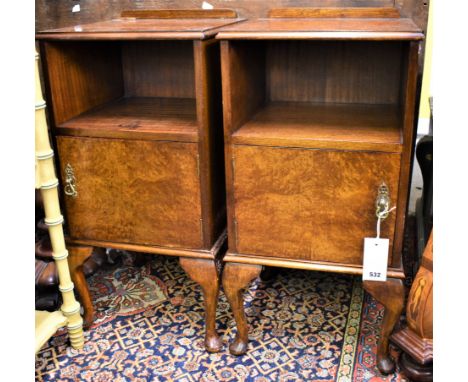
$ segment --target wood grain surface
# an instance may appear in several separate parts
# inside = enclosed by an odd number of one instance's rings
[[[341,18],[309,18],[305,19],[277,18],[265,19],[253,19],[223,27],[215,37],[219,39],[310,39],[381,40],[419,40],[423,38],[422,30],[410,19],[400,18],[376,19]]]
[[[403,148],[400,175],[399,194],[400,196],[398,200],[395,239],[395,253],[402,253],[403,249],[403,241],[410,189],[411,176],[414,154],[415,136],[416,128],[415,124],[416,116],[417,94],[418,59],[420,43],[416,42],[412,42],[406,46],[402,64],[404,73],[401,90],[402,94],[400,98],[401,106],[403,113]],[[398,267],[401,265],[401,256],[394,258],[393,266]]]
[[[232,143],[238,144],[298,147],[338,149],[366,150],[396,152],[401,152],[402,148],[401,125],[401,118],[398,106],[388,105],[328,104],[315,104],[300,102],[273,102],[268,104],[258,112],[255,116],[232,135]]]
[[[198,142],[198,129],[195,100],[190,98],[154,98],[133,97],[124,98],[108,103],[84,113],[59,125],[57,129],[58,134],[78,136],[135,139],[166,140],[192,142]]]
[[[332,18],[399,18],[400,14],[396,8],[374,7],[368,7],[330,8],[320,7],[322,8],[308,8],[292,7],[290,8],[277,8],[271,9],[268,13],[268,18],[324,18],[322,17]]]
[[[140,10],[123,10],[120,17],[148,18],[151,19],[172,19],[176,18],[187,19],[195,19],[218,18],[237,18],[237,13],[230,9],[163,9],[159,10],[155,9],[151,10]]]
[[[195,41],[193,47],[195,66],[195,81],[197,117],[199,132],[200,177],[204,234],[205,245],[209,247],[226,228],[226,207],[224,151],[222,116],[221,81],[220,52],[220,43],[215,39],[200,41]]]
[[[83,43],[75,42],[62,43],[58,42],[44,42],[41,46],[41,55],[44,67],[44,73],[46,80],[46,88],[49,94],[48,105],[52,110],[53,126],[60,124],[90,109],[123,96],[124,91],[122,79],[122,69],[120,48],[119,44],[112,43],[92,42]]]
[[[363,241],[365,237],[376,237],[375,199],[379,185],[384,181],[389,186],[392,207],[398,198],[398,185],[400,158],[398,154],[295,149],[246,146],[234,146],[232,154],[234,158],[235,237],[230,242],[230,249],[238,253],[263,255],[272,257],[322,261],[358,265],[362,264]],[[390,239],[389,257],[391,258],[395,216],[394,212],[382,225],[381,236]]]
[[[76,198],[64,196],[67,220],[71,238],[184,248],[202,248],[200,192],[197,164],[197,145],[193,143],[184,143],[91,138],[57,137],[60,171],[63,185],[65,166],[69,163],[74,169],[78,194]]]
[[[251,118],[252,116],[265,101],[265,48],[264,44],[255,42],[243,42],[221,41],[222,100],[223,104],[223,119],[225,163],[227,214],[227,223],[228,237],[234,237],[234,201],[232,181],[233,165],[231,151],[231,137],[232,133]]]
[[[335,263],[324,261],[283,258],[268,256],[251,255],[236,253],[229,250],[222,261],[229,262],[258,265],[259,263],[265,267],[272,267],[298,269],[325,272],[329,272],[352,275],[358,275],[362,276],[363,272],[362,264],[358,265],[339,263]],[[387,270],[387,277],[405,279],[405,276],[403,268],[394,268],[390,266]]]
[[[267,98],[273,101],[289,101],[345,103],[398,104],[400,96],[401,66],[403,47],[401,42],[335,41],[331,42],[315,41],[275,41],[266,43],[266,77],[268,93]]]
[[[200,8],[202,0],[141,0],[137,2],[128,0],[112,0],[108,1],[96,0],[80,0],[81,12],[71,13],[71,3],[66,1],[61,2],[55,1],[35,0],[36,31],[86,23],[119,17],[123,10],[168,9],[176,9]],[[416,0],[284,0],[254,1],[250,0],[212,0],[208,1],[217,9],[229,8],[237,11],[240,17],[257,18],[266,16],[271,8],[305,7],[396,7],[404,17],[409,17],[415,20],[420,28],[425,30],[427,21],[428,9],[428,2]]]
[[[225,136],[229,136],[233,132],[239,127],[250,119],[260,106],[264,104],[266,97],[265,54],[265,44],[254,42],[223,42],[221,44],[223,87],[223,103],[224,107],[223,112]]]
[[[160,97],[195,98],[194,81],[194,68],[193,45],[193,41],[133,41],[122,43],[122,55],[123,79],[125,86],[125,96],[148,97]]]
[[[126,39],[129,35],[133,38],[143,37],[157,39],[203,39],[214,36],[218,28],[240,21],[241,19],[162,19],[150,19],[121,18],[109,20],[101,21],[93,23],[76,25],[69,27],[55,29],[43,30],[35,36],[39,39],[64,39],[68,40],[95,39],[105,40]]]

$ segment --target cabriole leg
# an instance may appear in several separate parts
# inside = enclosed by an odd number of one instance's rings
[[[231,354],[236,355],[241,355],[245,353],[247,349],[248,339],[248,326],[244,311],[243,300],[243,292],[245,287],[254,279],[259,276],[263,266],[257,265],[235,263],[227,263],[223,273],[223,286],[224,290],[233,312],[237,327],[237,333],[235,339],[230,345],[229,349]]]
[[[218,300],[220,283],[220,273],[216,266],[215,260],[190,258],[181,257],[179,261],[181,266],[191,279],[201,286],[204,299],[206,332],[205,333],[205,346],[207,351],[212,352],[219,352],[222,347],[222,343],[216,331],[216,312]]]
[[[389,354],[389,337],[400,317],[404,304],[404,286],[402,280],[389,278],[386,282],[366,281],[363,283],[364,289],[378,301],[383,304],[385,309],[380,337],[377,350],[377,368],[384,374],[392,373],[395,369],[395,363]]]

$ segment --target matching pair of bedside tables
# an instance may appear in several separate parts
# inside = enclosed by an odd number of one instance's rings
[[[364,281],[364,288],[386,307],[377,357],[379,370],[390,373],[395,365],[388,354],[388,338],[403,309],[404,292],[401,254],[412,157],[419,41],[424,37],[412,21],[401,17],[396,9],[380,8],[316,9],[289,8],[272,10],[266,19],[242,20],[231,10],[183,10],[125,11],[120,19],[38,33],[53,141],[55,145],[69,236],[67,242],[72,277],[85,309],[85,322],[92,323],[93,307],[82,269],[94,246],[177,256],[183,269],[203,290],[206,315],[206,350],[216,352],[223,346],[215,330],[216,309],[221,279],[239,330],[229,350],[236,355],[247,351],[248,328],[243,310],[242,289],[268,265],[362,275],[363,238],[375,236],[375,198],[384,181],[388,204],[397,208],[382,225],[381,236],[390,239],[387,282]]]

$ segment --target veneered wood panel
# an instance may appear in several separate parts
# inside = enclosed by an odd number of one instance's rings
[[[402,42],[359,42],[287,41],[276,41],[267,43],[267,79],[269,99],[273,101],[289,101],[347,103],[399,104],[400,75],[402,54]]]
[[[52,99],[50,103],[53,113],[55,126],[75,116],[94,107],[120,97],[123,95],[122,73],[120,48],[118,44],[97,42],[45,42],[43,46],[42,56],[46,64],[45,69],[49,88]]]
[[[233,146],[234,167],[235,235],[230,243],[230,250],[237,253],[282,258],[362,265],[363,239],[376,236],[375,200],[379,186],[383,181],[389,186],[392,207],[397,201],[400,159],[400,154],[344,151],[335,151],[247,146]],[[389,256],[391,260],[395,213],[382,223],[381,236],[390,239]]]
[[[202,248],[200,189],[198,174],[197,143],[162,142],[91,138],[57,137],[62,187],[65,180],[65,167],[69,164],[73,167],[78,195],[76,198],[64,195],[67,222],[72,239],[82,239],[183,248]]]
[[[124,79],[126,96],[147,97],[164,97],[195,98],[194,83],[194,72],[193,41],[132,41],[130,42],[123,42],[122,48],[123,74]]]

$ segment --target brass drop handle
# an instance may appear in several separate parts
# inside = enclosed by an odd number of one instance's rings
[[[376,215],[378,219],[383,220],[387,218],[390,212],[397,207],[390,208],[390,200],[389,191],[388,187],[384,181],[379,187],[378,192],[375,203],[376,211]]]
[[[64,193],[69,196],[76,198],[78,194],[76,185],[76,181],[74,173],[73,167],[68,163],[65,168],[65,178]]]
[[[375,202],[377,222],[376,227],[376,238],[380,238],[380,227],[383,220],[387,218],[390,212],[396,209],[396,207],[390,208],[390,199],[388,186],[383,182],[379,187],[377,196]]]

